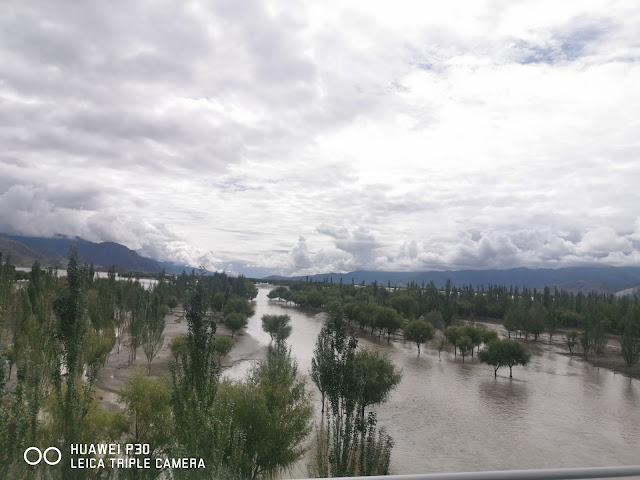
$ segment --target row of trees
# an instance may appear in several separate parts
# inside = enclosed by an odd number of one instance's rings
[[[377,330],[379,336],[386,334],[388,339],[405,327],[405,319],[409,321],[420,318],[443,330],[465,317],[470,320],[486,316],[501,319],[510,339],[514,335],[537,341],[544,332],[548,333],[550,343],[557,333],[568,330],[578,330],[578,342],[569,346],[581,345],[585,357],[592,355],[599,357],[604,354],[608,334],[620,334],[621,352],[628,367],[638,363],[640,343],[640,304],[637,298],[618,297],[608,294],[574,294],[547,288],[540,290],[499,286],[479,287],[475,289],[470,285],[458,288],[447,282],[444,288],[439,289],[431,282],[422,286],[412,283],[405,288],[383,287],[374,283],[370,285],[336,284],[328,281],[323,283],[305,282],[284,282],[271,292],[270,297],[290,302],[293,294],[301,296],[311,295],[327,309],[336,304],[341,304],[348,323],[357,322],[361,329],[371,328],[371,335]],[[467,345],[466,339],[461,345]]]

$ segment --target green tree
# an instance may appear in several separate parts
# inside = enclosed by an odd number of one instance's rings
[[[226,304],[224,308],[225,317],[232,313],[239,313],[244,315],[248,318],[254,315],[254,310],[250,303],[247,299],[237,295],[233,295],[228,299]]]
[[[290,322],[290,315],[270,315],[266,314],[262,316],[262,329],[269,334],[272,341],[275,340],[277,344],[281,344],[290,336],[292,329]]]
[[[325,406],[325,396],[333,381],[334,354],[330,340],[332,333],[327,326],[323,326],[317,337],[316,344],[314,351],[314,356],[311,361],[311,378],[321,394],[321,413],[324,414]]]
[[[424,320],[433,325],[435,328],[443,330],[444,326],[444,320],[443,316],[441,312],[436,310],[431,310],[433,311],[427,312],[424,316]]]
[[[388,307],[379,307],[376,312],[375,317],[375,322],[380,330],[386,332],[388,337],[388,343],[390,340],[390,335],[400,329],[404,323],[403,317],[393,309]]]
[[[174,455],[202,458],[211,469],[206,474],[209,478],[212,472],[220,468],[233,440],[227,435],[221,435],[221,431],[228,432],[228,426],[217,417],[216,408],[222,408],[215,402],[219,378],[219,364],[215,348],[215,323],[206,321],[205,316],[208,308],[204,279],[195,277],[186,312],[188,327],[186,351],[182,353],[180,361],[170,363],[172,381],[171,401],[175,422],[174,430],[177,443]],[[191,478],[205,477],[204,472],[190,471]],[[222,410],[228,412],[229,406]]]
[[[358,474],[376,475],[387,474],[391,449],[394,441],[382,429],[376,433],[376,424],[375,415],[370,414],[368,420],[364,421],[358,411],[363,399],[364,385],[360,366],[367,362],[356,360],[357,339],[354,332],[343,319],[341,307],[337,306],[329,312],[329,317],[318,337],[315,362],[316,368],[312,368],[312,378],[321,380],[320,387],[328,399],[327,415],[316,429],[316,452],[309,470],[315,476],[348,476]],[[324,380],[320,375],[324,372],[328,373]]]
[[[473,347],[473,343],[470,337],[463,332],[463,336],[462,334],[457,341],[457,346],[459,349],[463,359],[463,364],[465,360],[465,356]]]
[[[236,342],[230,337],[221,335],[215,335],[215,348],[216,352],[221,358],[225,356],[230,353],[232,349]]]
[[[449,326],[445,328],[444,334],[448,342],[454,346],[454,356],[457,356],[457,347],[459,340],[463,333],[462,329],[457,326]]]
[[[579,332],[578,332],[574,330],[567,332],[565,336],[565,342],[570,351],[570,355],[572,355],[572,351],[574,346],[578,343],[579,336]]]
[[[259,477],[272,478],[288,468],[302,457],[308,451],[304,443],[311,430],[311,421],[313,410],[309,394],[306,390],[304,381],[297,376],[297,363],[291,358],[290,353],[269,347],[267,359],[250,372],[245,388],[239,388],[234,402],[235,408],[234,414],[236,424],[246,435],[241,472],[242,478],[255,478]]]
[[[360,415],[364,421],[365,415],[365,410],[368,406],[385,402],[392,390],[400,383],[402,376],[400,372],[386,355],[378,351],[366,348],[357,351],[354,357],[354,366],[357,378],[360,380],[358,405],[359,403]]]
[[[170,309],[170,312],[173,313],[173,309],[177,307],[178,305],[178,300],[176,296],[170,296],[167,300],[167,305]]]
[[[445,337],[441,338],[437,345],[438,352],[439,358],[439,362],[441,359],[441,353],[443,349],[444,349],[448,342],[447,341]]]
[[[503,325],[508,333],[508,338],[511,339],[511,333],[516,331],[525,329],[526,319],[527,314],[524,306],[520,303],[516,303],[509,307],[505,315]]]
[[[472,343],[471,352],[473,358],[473,353],[474,347],[478,349],[484,340],[484,336],[486,329],[479,325],[471,324],[461,326],[463,334],[469,337]]]
[[[622,356],[627,367],[630,367],[636,364],[640,359],[640,307],[637,305],[629,309],[629,310],[625,316],[622,326],[622,333],[620,341]]]
[[[187,335],[183,334],[175,336],[169,343],[169,348],[175,362],[178,362],[182,356],[187,353]]]
[[[146,316],[141,335],[141,341],[143,350],[148,362],[148,367],[147,372],[150,376],[151,370],[151,365],[152,361],[160,350],[164,342],[164,338],[163,334],[165,326],[165,316],[168,312],[168,307],[161,304],[160,297],[156,294],[146,294],[148,304],[145,310]]]
[[[481,362],[494,366],[494,377],[497,376],[497,370],[503,366],[508,366],[510,370],[510,377],[512,377],[512,366],[519,365],[525,366],[530,361],[530,354],[524,348],[522,344],[514,340],[506,339],[501,340],[495,340],[489,343],[487,347],[479,353],[479,358]]]
[[[226,315],[225,320],[225,324],[231,331],[231,338],[233,338],[235,332],[242,329],[246,327],[248,323],[248,319],[243,313],[237,313],[233,312],[235,313],[230,313]]]
[[[539,302],[534,302],[529,310],[528,315],[528,320],[529,332],[534,335],[534,341],[537,341],[539,335],[544,331],[545,325],[548,315],[546,308]]]
[[[62,348],[59,360],[62,364],[55,367],[53,377],[56,399],[55,418],[60,421],[58,432],[62,446],[61,451],[69,452],[71,443],[79,443],[85,418],[92,400],[92,390],[91,377],[87,383],[82,380],[83,367],[82,356],[82,347],[85,335],[89,327],[87,311],[87,277],[88,267],[79,262],[77,244],[73,243],[70,248],[67,272],[66,287],[61,290],[55,302],[54,308],[59,321],[57,335]],[[84,478],[86,471],[71,468],[71,461],[61,462],[62,477],[66,479],[79,479]],[[61,374],[63,366],[67,373],[64,379]],[[72,454],[70,460],[74,458]]]
[[[170,451],[174,440],[174,422],[171,404],[171,385],[167,378],[154,379],[146,376],[140,368],[128,381],[126,385],[118,393],[118,400],[124,407],[123,414],[126,420],[127,432],[125,442],[149,444],[151,449],[150,455],[156,457],[167,455]],[[161,472],[152,465],[150,470],[136,470],[136,478],[143,478],[154,479]]]
[[[404,338],[417,344],[419,354],[420,356],[420,344],[425,343],[433,339],[435,334],[435,330],[432,324],[426,322],[421,320],[414,320],[405,325],[404,330]]]

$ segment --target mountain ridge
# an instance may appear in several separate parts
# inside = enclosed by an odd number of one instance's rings
[[[394,272],[360,270],[344,273],[331,273],[289,277],[273,275],[262,278],[264,280],[290,280],[311,278],[315,281],[330,281],[333,276],[333,283],[339,283],[342,277],[342,282],[359,284],[363,281],[367,284],[376,281],[382,285],[405,286],[412,282],[419,283],[433,281],[439,287],[443,287],[448,279],[458,287],[471,284],[474,288],[481,285],[510,285],[514,287],[541,288],[547,286],[585,292],[592,290],[611,293],[640,285],[640,267],[591,266],[593,267],[570,267],[533,269],[525,267],[517,267],[509,269],[428,271]]]
[[[93,264],[97,267],[108,268],[115,264],[122,271],[132,271],[150,273],[158,273],[164,269],[168,273],[180,273],[184,270],[190,271],[192,267],[178,265],[171,262],[161,262],[151,258],[141,256],[136,252],[121,244],[114,242],[104,242],[96,243],[77,237],[67,237],[59,234],[51,238],[19,236],[0,233],[0,252],[4,245],[10,255],[21,249],[31,254],[21,256],[17,259],[13,257],[13,263],[19,266],[31,266],[36,259],[46,266],[65,267],[70,245],[75,241],[78,246],[79,257],[81,261]]]

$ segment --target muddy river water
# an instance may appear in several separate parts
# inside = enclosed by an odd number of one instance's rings
[[[362,332],[358,344],[386,352],[403,373],[402,381],[385,404],[377,407],[379,426],[384,426],[395,440],[392,456],[392,474],[518,469],[629,465],[640,464],[640,382],[562,355],[553,346],[533,344],[531,362],[525,367],[514,367],[514,379],[509,378],[507,369],[500,369],[495,380],[492,367],[467,358],[464,364],[450,352],[443,352],[441,362],[434,347],[424,346],[420,357],[414,344],[382,340]],[[326,317],[324,313],[303,310],[266,298],[271,287],[261,286],[255,302],[256,314],[250,319],[246,333],[266,346],[270,337],[260,329],[262,314],[289,314],[293,328],[289,342],[301,373],[308,375],[316,337]],[[241,378],[250,362],[243,362],[226,372],[232,378]],[[292,473],[298,477],[305,469],[298,469]]]

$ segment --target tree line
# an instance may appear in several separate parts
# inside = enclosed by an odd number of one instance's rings
[[[619,335],[622,357],[629,368],[640,360],[640,302],[637,296],[630,298],[594,292],[588,294],[567,292],[553,288],[533,289],[492,285],[476,287],[469,285],[458,288],[447,281],[443,288],[439,288],[432,282],[420,285],[412,283],[405,287],[380,286],[375,282],[369,285],[306,281],[276,281],[279,285],[269,294],[270,298],[303,306],[328,309],[331,305],[339,303],[349,324],[356,323],[363,330],[369,330],[371,334],[385,335],[389,341],[392,336],[402,333],[408,340],[417,336],[425,339],[417,344],[424,343],[432,338],[427,325],[415,324],[406,330],[405,323],[420,319],[443,331],[462,320],[473,321],[487,318],[502,321],[510,339],[514,336],[537,341],[544,332],[552,343],[554,336],[562,332],[565,343],[572,353],[575,346],[580,346],[586,359],[591,355],[598,357],[604,354],[608,335]],[[468,345],[467,340],[462,341],[463,348]]]

